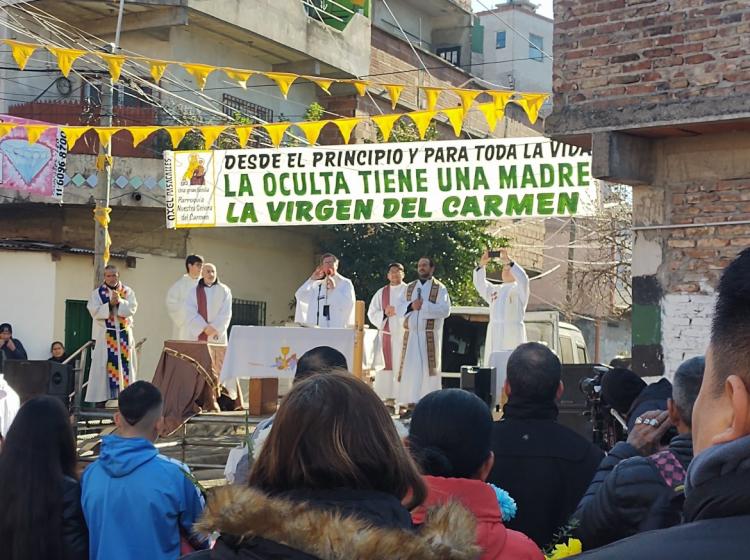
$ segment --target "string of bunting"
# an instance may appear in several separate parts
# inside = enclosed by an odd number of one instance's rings
[[[106,147],[114,136],[126,131],[130,134],[133,146],[136,147],[157,131],[163,130],[169,135],[174,150],[190,131],[199,132],[203,137],[206,149],[210,149],[222,134],[234,130],[241,148],[245,146],[254,132],[265,131],[275,147],[280,145],[288,128],[295,126],[301,130],[309,144],[315,145],[324,127],[331,125],[337,127],[345,143],[349,143],[352,133],[358,124],[368,121],[373,122],[378,128],[386,141],[390,138],[393,127],[399,119],[405,117],[411,120],[417,128],[420,138],[424,138],[431,122],[440,114],[445,116],[457,137],[461,134],[464,118],[467,112],[463,106],[436,110],[427,110],[363,117],[341,118],[327,120],[296,122],[282,122],[263,124],[180,126],[73,126],[50,124],[26,124],[0,121],[0,138],[17,129],[25,129],[28,142],[34,144],[48,129],[58,129],[64,133],[69,150],[73,148],[77,141],[89,131],[95,131],[101,144]],[[498,121],[502,119],[507,101],[501,100],[492,102],[477,104],[473,108],[483,114],[490,130],[494,130]],[[542,96],[531,109],[537,112],[544,100]]]
[[[64,76],[68,77],[75,62],[84,57],[94,57],[106,63],[113,81],[120,81],[123,65],[128,61],[135,61],[147,64],[150,69],[150,75],[156,83],[160,81],[168,66],[179,66],[192,76],[201,92],[205,87],[209,75],[215,72],[223,72],[228,79],[244,89],[252,76],[257,75],[264,76],[277,84],[282,95],[286,98],[291,87],[297,80],[305,80],[316,84],[321,90],[330,95],[330,87],[335,83],[351,84],[359,96],[365,96],[368,89],[385,89],[390,97],[392,108],[395,109],[406,84],[383,83],[353,79],[338,79],[282,72],[269,72],[147,58],[140,56],[130,56],[86,50],[63,48],[2,38],[0,42],[10,47],[12,56],[20,70],[24,70],[31,56],[39,49],[46,50],[56,58],[58,67]],[[481,94],[488,94],[492,99],[495,106],[503,109],[508,102],[516,103],[523,108],[531,123],[535,123],[542,105],[549,94],[541,93],[524,93],[501,90],[480,90],[446,87],[416,86],[424,92],[427,103],[426,112],[436,112],[441,92],[448,91],[458,96],[461,102],[460,108],[465,113],[471,108]]]

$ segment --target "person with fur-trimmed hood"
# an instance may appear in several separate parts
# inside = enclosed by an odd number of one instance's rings
[[[225,487],[214,490],[198,529],[207,534],[217,531],[221,534],[210,556],[215,560],[263,559],[314,560],[339,560],[386,558],[393,560],[473,560],[479,557],[480,549],[475,545],[476,525],[470,513],[454,501],[429,511],[423,524],[418,530],[413,526],[409,510],[421,504],[426,496],[426,488],[416,466],[401,442],[387,410],[373,390],[349,374],[314,375],[295,385],[281,404],[270,432],[250,474],[249,487]]]

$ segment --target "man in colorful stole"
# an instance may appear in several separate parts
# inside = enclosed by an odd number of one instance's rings
[[[340,329],[353,327],[355,322],[355,294],[352,282],[338,273],[339,259],[334,255],[327,253],[322,256],[320,265],[316,268],[311,276],[297,291],[295,295],[297,301],[295,313],[295,322],[307,326],[315,326]]]
[[[398,317],[395,306],[404,295],[406,290],[406,285],[403,281],[404,277],[404,266],[399,263],[391,263],[388,267],[387,277],[390,283],[378,290],[371,301],[368,310],[368,317],[373,326],[377,328],[379,332],[375,345],[373,366],[377,371],[374,383],[374,389],[380,398],[388,402],[394,401],[396,396],[396,381],[395,376],[399,370],[403,340],[403,318]]]
[[[92,337],[97,341],[93,353],[88,385],[85,401],[102,404],[111,399],[117,399],[120,391],[136,380],[136,354],[132,328],[133,320],[138,305],[134,291],[119,280],[119,273],[116,266],[108,265],[104,271],[104,283],[92,291],[87,308],[92,317]]]
[[[421,257],[418,262],[418,279],[407,286],[404,295],[396,306],[398,316],[404,318],[404,334],[402,348],[402,358],[397,379],[398,383],[397,404],[406,405],[410,410],[424,395],[441,388],[441,358],[442,336],[444,319],[450,315],[450,299],[446,287],[434,277],[435,263],[430,257]]]

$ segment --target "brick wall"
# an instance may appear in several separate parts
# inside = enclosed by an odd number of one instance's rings
[[[660,119],[675,120],[685,117],[733,112],[750,113],[750,3],[746,1],[660,0],[555,0],[554,68],[555,116],[548,124],[550,133],[558,133],[610,125],[617,126],[648,124]],[[717,98],[731,99],[729,104],[716,103]],[[689,111],[687,101],[695,102]]]
[[[702,355],[707,347],[709,342],[711,319],[716,296],[710,295],[673,293],[665,295],[661,308],[661,317],[664,343],[664,353],[663,357],[665,374],[671,378],[679,365],[684,361],[695,356]]]

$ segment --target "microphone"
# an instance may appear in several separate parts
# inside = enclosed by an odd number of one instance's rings
[[[422,293],[421,287],[418,287],[417,290],[417,299],[420,300],[422,299]]]

